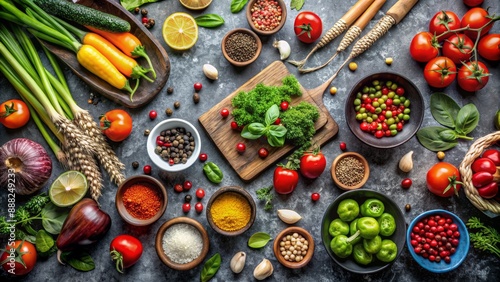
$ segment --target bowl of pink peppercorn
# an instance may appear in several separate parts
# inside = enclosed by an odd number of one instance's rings
[[[267,36],[272,35],[278,32],[284,25],[286,21],[287,14],[286,3],[282,0],[249,0],[246,10],[246,15],[248,23],[253,31],[259,35],[263,36]]]

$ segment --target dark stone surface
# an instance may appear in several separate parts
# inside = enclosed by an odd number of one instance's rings
[[[446,274],[433,274],[420,267],[413,259],[406,248],[390,268],[372,275],[357,275],[343,270],[327,254],[320,238],[320,223],[327,207],[342,191],[333,185],[329,172],[331,162],[340,153],[339,142],[346,141],[348,150],[362,153],[370,163],[371,175],[365,187],[387,194],[403,209],[408,202],[412,207],[411,212],[404,212],[406,222],[410,223],[418,214],[431,209],[444,209],[456,213],[464,222],[472,216],[478,216],[485,222],[498,228],[498,218],[490,218],[473,206],[462,191],[459,198],[444,199],[436,197],[425,188],[425,173],[437,160],[434,153],[423,148],[415,137],[395,149],[385,150],[371,148],[357,140],[348,129],[343,112],[345,99],[352,86],[363,77],[374,72],[389,71],[400,73],[410,78],[420,89],[425,99],[425,116],[423,126],[437,125],[429,111],[429,95],[437,90],[427,86],[422,74],[423,65],[417,63],[409,57],[408,46],[414,34],[427,28],[429,18],[442,9],[455,11],[460,17],[467,11],[461,1],[421,0],[399,25],[394,27],[370,49],[355,59],[359,70],[352,72],[344,68],[332,84],[339,89],[335,96],[326,93],[323,98],[324,103],[340,127],[339,134],[322,148],[328,160],[327,170],[317,179],[311,182],[301,179],[295,192],[286,198],[275,197],[273,213],[264,212],[260,202],[255,225],[243,235],[234,238],[218,235],[209,227],[204,213],[198,215],[193,210],[187,215],[200,221],[209,233],[211,246],[208,257],[218,252],[222,255],[222,266],[213,281],[253,281],[253,268],[264,258],[270,259],[275,269],[272,281],[460,281],[495,281],[500,274],[498,257],[471,248],[466,260],[458,269]],[[263,39],[263,51],[257,61],[245,68],[234,68],[224,59],[220,50],[220,42],[225,33],[233,28],[248,27],[243,11],[234,15],[230,11],[230,1],[215,1],[203,12],[195,12],[184,9],[177,0],[169,0],[144,6],[157,24],[151,31],[163,44],[171,59],[171,74],[166,86],[150,104],[140,109],[129,110],[135,122],[132,135],[124,142],[111,144],[125,165],[127,176],[141,174],[143,165],[149,164],[143,132],[165,118],[164,111],[167,107],[173,108],[174,101],[180,101],[181,105],[172,116],[187,119],[198,127],[202,140],[202,151],[208,153],[209,159],[218,164],[224,173],[224,181],[218,186],[207,181],[202,172],[202,163],[198,162],[185,172],[161,176],[158,168],[153,166],[153,176],[174,178],[173,182],[185,179],[193,181],[193,188],[202,187],[208,192],[202,203],[207,204],[209,196],[222,186],[237,185],[244,187],[254,196],[257,189],[272,184],[272,167],[267,170],[254,181],[247,183],[242,182],[207,136],[197,121],[199,115],[212,107],[246,81],[279,57],[278,51],[271,46],[274,39],[283,39],[290,43],[292,51],[291,59],[302,59],[313,46],[300,43],[293,33],[293,21],[298,12],[290,9],[285,27],[276,35]],[[190,271],[182,272],[173,271],[161,263],[155,252],[154,239],[159,226],[166,220],[183,215],[181,207],[185,193],[177,194],[173,192],[172,185],[168,185],[169,204],[163,217],[149,228],[141,229],[130,227],[119,217],[114,204],[116,185],[110,183],[105,173],[105,188],[100,201],[102,208],[112,216],[113,224],[105,238],[87,249],[95,260],[96,269],[86,274],[58,264],[54,256],[37,264],[35,270],[24,278],[28,281],[198,281],[202,265]],[[287,226],[276,217],[276,210],[282,208],[295,210],[304,217],[296,224],[309,230],[316,242],[314,258],[305,268],[298,270],[286,269],[277,262],[272,251],[272,243],[259,250],[248,249],[247,242],[249,235],[262,230],[274,237]],[[163,41],[160,31],[164,20],[171,13],[179,11],[187,12],[195,16],[204,13],[218,13],[225,19],[225,25],[215,29],[200,28],[198,42],[190,51],[175,54]],[[498,63],[488,63],[492,75],[487,86],[474,94],[462,93],[455,82],[443,91],[462,104],[475,103],[481,113],[479,125],[470,135],[477,139],[495,130],[492,123],[493,116],[500,106],[498,96],[500,69]],[[122,275],[115,271],[107,252],[111,239],[122,233],[135,235],[144,243],[144,253],[139,262]],[[307,0],[302,10],[311,10],[322,16],[325,33],[356,1]],[[110,109],[122,107],[105,99],[97,105],[86,104],[91,90],[73,74],[66,69],[67,79],[73,94],[80,106],[89,110],[95,119]],[[330,77],[349,53],[344,52],[326,68],[307,75],[299,75],[292,65],[286,65],[306,89],[314,88]],[[17,137],[29,137],[47,146],[31,120],[27,127],[19,130],[8,130],[0,126],[0,144]],[[459,141],[458,146],[446,152],[446,161],[459,165],[472,142]],[[234,253],[241,250],[248,253],[246,266],[241,274],[235,275],[229,270],[229,262]],[[310,66],[322,63],[334,53],[340,41],[339,37],[308,60]],[[406,175],[397,170],[397,162],[409,150],[414,150],[414,169]],[[219,69],[219,80],[211,82],[203,75],[201,66],[207,62]],[[0,80],[2,87],[1,100],[19,97],[3,76]],[[371,28],[397,0],[388,0],[367,27],[364,33]],[[195,106],[192,101],[193,83],[202,81],[201,102]],[[492,6],[489,12],[500,14],[497,0],[486,0],[482,7]],[[400,189],[400,181],[406,177],[413,178],[413,186],[408,190]],[[51,153],[55,162],[51,182],[64,170]],[[1,193],[0,198],[2,216],[7,206],[6,193]],[[310,196],[312,192],[319,192],[322,198],[316,203],[311,203]],[[149,119],[148,112],[153,109],[159,112],[159,117],[154,122]],[[390,67],[384,63],[385,57],[392,57],[395,61]],[[140,169],[133,170],[132,161],[140,162]],[[4,281],[12,279],[2,272],[0,280]],[[167,95],[167,86],[175,89],[173,94]],[[500,29],[497,23],[491,32],[499,33]],[[27,198],[18,198],[20,204]],[[285,0],[289,9],[290,1]],[[194,196],[194,188],[189,193]]]

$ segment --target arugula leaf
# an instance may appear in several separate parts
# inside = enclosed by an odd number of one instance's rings
[[[458,113],[460,111],[460,107],[452,98],[445,94],[440,92],[432,94],[430,98],[430,107],[431,113],[435,120],[442,125],[451,128],[455,128],[455,124]]]
[[[232,0],[231,3],[231,12],[233,13],[237,13],[242,10],[245,5],[247,4],[248,0]]]
[[[221,263],[221,257],[219,253],[216,253],[216,254],[206,261],[204,265],[201,273],[200,276],[201,281],[204,282],[209,281],[218,271],[220,267]]]
[[[305,0],[291,0],[291,1],[290,5],[291,9],[296,9],[297,11],[301,10],[305,2]]]
[[[473,104],[468,104],[464,106],[463,106],[458,113],[456,121],[456,126],[455,130],[460,134],[466,135],[472,131],[474,130],[474,129],[477,125],[479,121],[479,115],[480,115],[475,105]]]
[[[194,18],[198,26],[209,28],[212,28],[220,26],[224,24],[225,23],[224,19],[220,16],[216,14],[203,14],[205,15],[201,15]]]

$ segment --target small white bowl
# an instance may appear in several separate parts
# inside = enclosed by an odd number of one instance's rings
[[[147,151],[150,158],[156,166],[165,171],[172,172],[176,172],[181,171],[189,167],[197,160],[199,155],[201,151],[201,139],[198,130],[189,122],[183,119],[171,118],[162,121],[155,126],[150,132],[147,142]],[[189,156],[186,163],[181,163],[170,165],[168,161],[163,160],[159,155],[155,153],[156,143],[156,138],[160,135],[161,131],[171,129],[177,128],[182,127],[186,129],[186,131],[191,133],[194,138],[195,146],[194,150],[191,156]]]

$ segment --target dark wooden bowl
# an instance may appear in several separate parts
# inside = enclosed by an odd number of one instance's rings
[[[315,247],[314,240],[310,233],[306,230],[300,227],[292,226],[281,231],[276,237],[273,245],[273,249],[275,256],[280,263],[286,267],[294,269],[301,268],[305,266],[309,263],[313,256]],[[292,262],[288,261],[281,255],[280,250],[280,243],[283,237],[289,234],[294,234],[292,233],[297,233],[303,236],[308,242],[308,249],[306,254],[303,259],[299,262]]]
[[[354,190],[359,188],[363,186],[367,181],[369,177],[370,172],[369,165],[367,161],[363,156],[358,153],[354,152],[346,152],[337,156],[334,160],[331,167],[331,175],[334,182],[337,186],[343,190]],[[365,173],[363,178],[360,183],[356,184],[358,185],[350,186],[346,185],[339,181],[337,177],[335,172],[338,162],[344,158],[349,156],[353,157],[357,159],[363,164]]]
[[[194,219],[187,217],[177,217],[170,220],[161,225],[157,233],[155,241],[155,248],[158,256],[163,263],[172,269],[182,271],[189,270],[199,265],[203,261],[207,254],[209,249],[209,241],[208,234],[204,227],[200,223]],[[162,244],[162,241],[165,231],[172,226],[181,223],[188,224],[196,228],[200,233],[202,237],[203,243],[202,251],[198,257],[189,263],[181,264],[176,263],[169,259],[167,255],[164,252]]]
[[[255,27],[252,20],[252,13],[251,11],[252,7],[257,0],[250,0],[247,5],[246,10],[246,15],[247,21],[252,30],[259,35],[264,36],[269,36],[274,34],[278,32],[284,25],[286,21],[287,15],[287,8],[285,2],[282,0],[276,0],[280,6],[282,10],[282,14],[280,24],[272,30],[267,31],[261,30]]]
[[[150,58],[157,75],[156,79],[153,83],[149,82],[144,79],[140,79],[140,84],[133,97],[133,101],[130,101],[128,92],[117,89],[87,70],[77,62],[76,54],[69,50],[46,42],[42,42],[52,53],[61,59],[71,70],[94,90],[109,99],[128,108],[138,108],[148,103],[157,95],[167,82],[170,72],[170,63],[169,58],[165,50],[153,35],[135,18],[133,14],[124,9],[118,1],[77,0],[76,3],[91,7],[100,11],[115,15],[129,22],[131,26],[130,32],[136,36],[141,42]],[[139,64],[147,68],[148,64],[144,58],[137,59]],[[131,81],[133,88],[135,82]]]
[[[259,56],[261,52],[262,48],[262,43],[260,39],[255,33],[248,29],[242,28],[238,28],[230,31],[224,36],[222,40],[221,45],[222,52],[225,58],[233,65],[239,67],[247,66],[248,65],[255,61]],[[256,53],[253,58],[247,61],[243,62],[236,61],[231,58],[228,54],[225,48],[225,44],[229,36],[238,32],[245,33],[250,35],[256,40],[257,44],[257,49]]]

